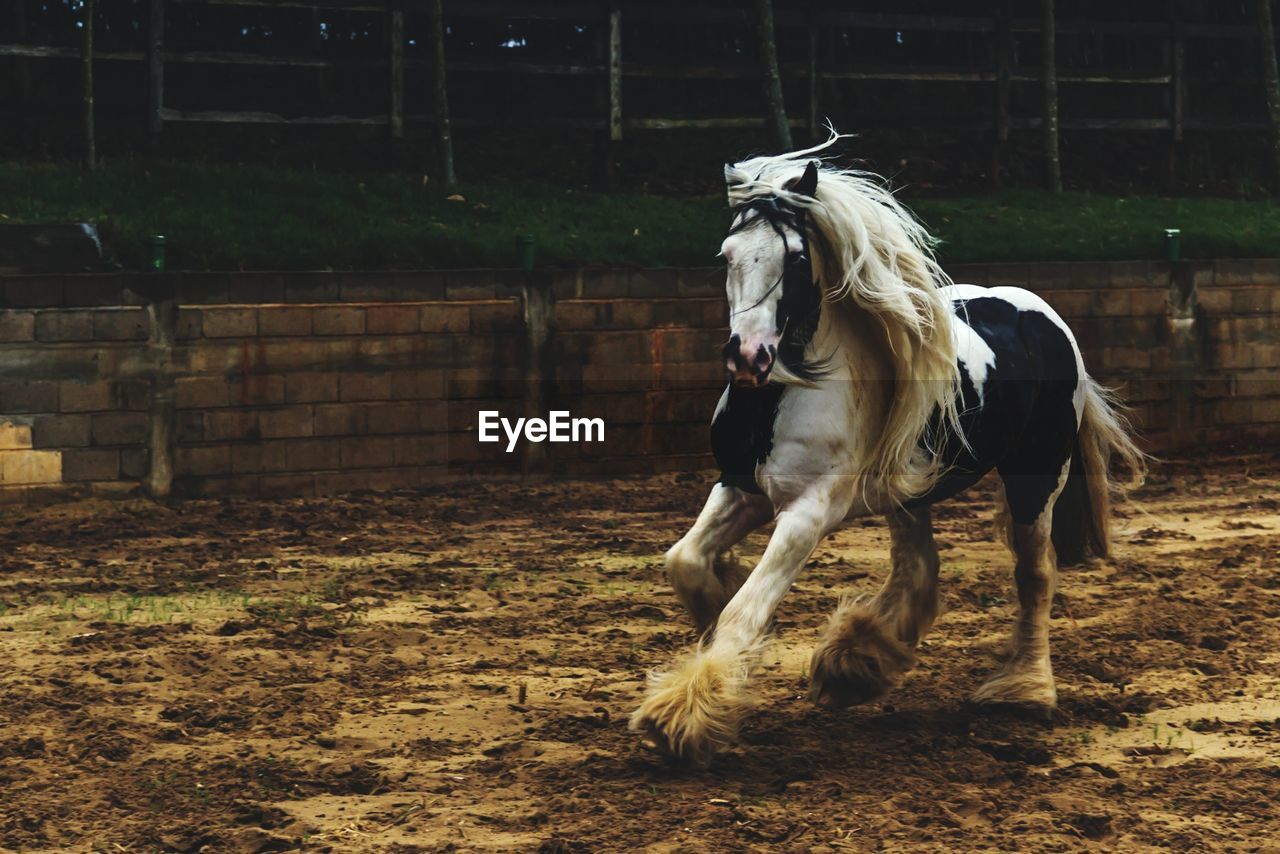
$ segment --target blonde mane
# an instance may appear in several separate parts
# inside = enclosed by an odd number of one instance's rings
[[[957,408],[960,377],[951,325],[951,306],[939,289],[951,282],[937,263],[932,250],[934,240],[874,174],[820,165],[816,194],[813,198],[791,190],[807,163],[841,138],[833,130],[828,141],[811,148],[770,157],[757,157],[725,168],[730,205],[736,206],[760,197],[775,197],[786,204],[806,209],[815,273],[824,287],[827,304],[870,314],[882,326],[894,374],[884,422],[871,434],[876,437],[863,466],[870,479],[878,480],[892,501],[899,503],[928,491],[940,477],[939,444],[943,429],[963,438]],[[777,381],[805,384],[797,378],[775,371]]]

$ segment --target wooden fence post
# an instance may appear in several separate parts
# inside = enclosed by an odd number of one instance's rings
[[[144,486],[148,495],[156,499],[166,498],[171,494],[175,471],[176,413],[174,392],[173,351],[176,334],[178,312],[175,274],[160,273],[144,276],[143,288],[146,295],[149,326],[148,348],[151,368],[152,390],[148,446],[149,452],[149,466]]]
[[[775,27],[772,0],[757,0],[756,4],[759,56],[762,67],[768,113],[767,121],[771,130],[772,141],[779,152],[791,151],[793,146],[788,118],[786,113],[777,55]]]
[[[390,98],[388,120],[390,138],[396,141],[404,136],[404,13],[398,0],[390,0],[391,7],[388,14]]]
[[[606,186],[613,190],[617,185],[616,163],[619,145],[624,135],[622,104],[622,24],[620,7],[615,3],[609,8],[607,44],[607,95],[608,107],[607,124],[604,148],[604,171]]]
[[[1168,303],[1168,319],[1170,327],[1170,400],[1171,404],[1170,443],[1172,448],[1185,447],[1191,443],[1196,425],[1197,384],[1200,369],[1198,333],[1196,320],[1198,299],[1196,283],[1197,271],[1204,267],[1193,262],[1177,261],[1170,264]]]
[[[95,4],[94,0],[85,0],[84,8],[82,54],[83,88],[83,127],[86,165],[89,171],[96,171],[96,137],[94,107],[94,76],[93,72],[94,42],[94,14]]]
[[[433,103],[440,178],[446,189],[456,185],[448,104],[442,0],[427,0],[428,22],[428,48],[432,54],[431,59],[433,79]]]
[[[1002,0],[996,15],[995,46],[997,71],[996,80],[996,97],[995,136],[990,177],[991,186],[999,188],[1003,185],[1003,175],[1010,125],[1010,101],[1013,55],[1013,39],[1011,27],[1011,0]]]
[[[1048,189],[1055,193],[1063,192],[1059,151],[1059,132],[1058,99],[1056,72],[1056,36],[1054,0],[1041,0],[1043,115],[1043,140],[1046,162]]]
[[[29,62],[25,59],[16,59],[16,86],[19,102],[25,106],[31,99],[31,79]],[[12,0],[15,34],[18,42],[25,44],[28,36],[28,31],[26,17],[26,0]]]
[[[154,141],[163,132],[164,81],[164,69],[163,52],[165,19],[164,0],[150,0],[149,8],[146,50],[147,80],[147,127],[149,135]]]
[[[1175,190],[1178,182],[1178,162],[1183,140],[1183,129],[1185,106],[1185,47],[1183,25],[1177,14],[1178,0],[1170,0],[1170,87],[1169,91],[1170,127],[1167,186],[1170,191]]]
[[[1257,19],[1262,51],[1263,81],[1269,116],[1272,139],[1273,167],[1273,186],[1280,190],[1280,70],[1278,72],[1274,26],[1270,0],[1256,0]]]

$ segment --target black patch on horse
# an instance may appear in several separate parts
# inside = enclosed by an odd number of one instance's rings
[[[949,498],[974,484],[993,468],[1000,470],[1014,522],[1032,524],[1043,510],[1057,485],[1062,466],[1071,454],[1077,430],[1073,396],[1079,379],[1074,350],[1067,335],[1046,315],[1038,311],[1024,311],[999,297],[981,297],[955,302],[956,315],[986,342],[996,356],[984,382],[981,402],[962,361],[960,424],[969,442],[968,448],[953,434],[943,431],[940,453],[945,473],[931,491],[906,503],[908,507],[930,504]]]
[[[770,383],[760,388],[747,389],[729,385],[725,405],[713,420],[710,431],[713,454],[721,470],[720,483],[757,494],[763,493],[755,479],[755,468],[766,459],[772,450],[775,418],[785,385]]]

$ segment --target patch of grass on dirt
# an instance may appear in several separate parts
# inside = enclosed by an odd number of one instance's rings
[[[148,235],[165,234],[172,269],[375,269],[516,266],[515,235],[526,233],[536,237],[539,264],[712,265],[728,221],[721,196],[669,197],[635,193],[602,193],[531,182],[463,184],[453,195],[413,174],[332,174],[275,167],[130,160],[105,162],[94,175],[68,165],[0,163],[0,222],[90,221],[98,225],[114,261],[130,269],[144,264]],[[1018,189],[978,196],[906,200],[941,240],[939,252],[945,262],[1163,258],[1163,228],[1176,227],[1183,231],[1183,254],[1190,258],[1271,256],[1280,240],[1280,205],[1276,201],[1203,198],[1124,197]]]

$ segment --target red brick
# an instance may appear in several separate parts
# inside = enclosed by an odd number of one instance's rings
[[[146,442],[149,431],[149,417],[143,413],[104,413],[92,415],[92,440],[94,445],[137,445]]]
[[[232,446],[230,462],[232,474],[246,474],[283,471],[287,469],[286,454],[287,442],[277,441]]]
[[[33,448],[52,448],[85,447],[91,443],[91,420],[89,415],[50,415],[37,417],[32,424]]]
[[[343,439],[341,443],[341,460],[343,468],[373,468],[391,466],[394,460],[395,439],[387,437],[370,438],[369,437]]]
[[[441,370],[416,370],[414,371],[397,371],[389,374],[391,381],[391,399],[399,401],[408,400],[436,400],[444,396],[445,372]]]
[[[419,307],[415,304],[396,304],[384,306],[369,306],[366,310],[366,332],[373,335],[413,333],[419,331]]]
[[[338,400],[338,375],[333,373],[298,373],[285,376],[285,401],[289,403],[312,402],[329,402]]]
[[[1265,313],[1270,311],[1270,290],[1262,288],[1240,288],[1233,291],[1232,298],[1232,311],[1237,314],[1250,314]]]
[[[57,383],[49,381],[0,381],[0,414],[50,413],[59,411],[60,384],[65,389],[66,383]]]
[[[308,437],[313,434],[313,410],[311,406],[294,406],[282,409],[263,411],[259,413],[259,425],[260,433],[263,438],[281,438]]]
[[[419,407],[411,403],[391,403],[387,404],[372,404],[367,407],[367,416],[368,434],[414,433],[420,431]]]
[[[141,448],[127,448],[120,451],[120,471],[123,478],[135,480],[141,480],[148,474],[150,454],[149,449]]]
[[[127,308],[125,309],[105,309],[94,312],[94,339],[103,341],[146,340],[149,335],[149,323],[145,309]]]
[[[251,374],[228,383],[229,399],[232,405],[270,405],[285,403],[285,377],[274,374]]]
[[[494,303],[478,303],[470,306],[470,331],[475,332],[512,331],[520,328],[522,321],[518,303],[513,300]]]
[[[178,447],[175,457],[175,467],[177,475],[194,475],[199,476],[228,474],[231,470],[231,449],[229,445]]]
[[[333,335],[362,335],[365,330],[365,317],[363,308],[343,306],[316,307],[313,311],[313,334],[326,336]]]
[[[87,341],[93,339],[94,311],[75,311],[54,309],[40,312],[35,316],[35,336],[37,340],[54,342],[65,341]]]
[[[181,377],[175,380],[175,403],[178,409],[210,408],[227,406],[229,402],[229,387],[227,381],[219,377]]]
[[[1131,291],[1122,289],[1120,290],[1098,290],[1093,292],[1094,312],[1098,315],[1110,317],[1127,316],[1132,315]]]
[[[391,396],[391,379],[389,374],[353,373],[349,373],[341,375],[339,385],[340,397],[341,401],[361,401],[388,400]]]
[[[295,472],[334,469],[340,468],[342,464],[342,442],[336,439],[313,439],[311,440],[292,441],[286,444],[287,469]]]
[[[394,448],[394,462],[397,466],[430,465],[447,462],[447,442],[440,434],[431,436],[406,436],[396,437]]]
[[[305,336],[312,334],[312,310],[306,307],[272,306],[258,309],[259,334],[263,336]]]
[[[235,409],[220,409],[205,413],[202,436],[209,441],[242,440],[259,437],[257,412]]]
[[[120,458],[119,451],[114,449],[76,449],[62,451],[62,477],[65,482],[109,481],[118,479],[120,474]]]
[[[178,340],[193,340],[202,337],[203,311],[197,308],[181,307],[178,311],[175,335]]]
[[[0,310],[0,342],[31,341],[35,336],[35,316],[33,312],[25,311]]]
[[[115,398],[109,380],[97,380],[91,383],[78,383],[73,380],[63,380],[59,385],[60,412],[91,412],[115,409]]]
[[[463,305],[440,303],[433,303],[421,306],[419,313],[419,330],[423,332],[437,333],[446,332],[468,332],[470,328],[470,307]]]
[[[209,338],[252,337],[258,334],[257,310],[253,308],[232,307],[234,308],[208,307],[203,310],[202,328],[204,336]]]
[[[314,419],[313,434],[318,436],[341,435],[363,435],[366,431],[365,409],[357,404],[321,404],[314,407]]]

